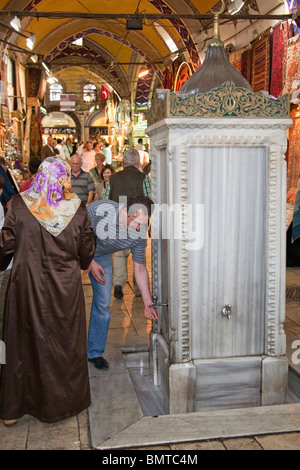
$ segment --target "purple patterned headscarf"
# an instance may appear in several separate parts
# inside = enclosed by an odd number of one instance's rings
[[[77,210],[81,202],[77,195],[71,192],[71,187],[70,168],[67,163],[57,158],[51,157],[46,159],[41,163],[29,189],[20,194],[29,210],[38,220],[44,228],[56,237],[68,224]]]

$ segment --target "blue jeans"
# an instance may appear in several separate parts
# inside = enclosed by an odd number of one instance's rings
[[[97,282],[91,274],[89,275],[91,282],[93,293],[93,299],[91,309],[89,328],[87,354],[90,359],[103,356],[106,344],[108,331],[111,315],[110,306],[111,300],[112,278],[112,255],[110,254],[95,256],[94,260],[103,267],[106,273],[106,278],[105,276],[106,283],[103,285]]]

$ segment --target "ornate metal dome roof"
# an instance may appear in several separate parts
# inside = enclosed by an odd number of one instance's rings
[[[252,89],[248,81],[239,73],[235,67],[230,64],[225,51],[223,42],[221,41],[219,31],[219,16],[223,11],[223,9],[214,15],[214,26],[213,37],[209,43],[204,62],[196,72],[183,84],[178,93],[179,97],[182,94],[195,94],[207,91],[213,88],[222,86],[225,82],[230,80],[234,83],[236,87],[242,87],[252,91]]]

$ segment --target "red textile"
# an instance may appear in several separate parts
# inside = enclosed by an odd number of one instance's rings
[[[283,26],[281,23],[273,29],[272,60],[271,78],[270,89],[270,94],[277,98],[281,95],[283,87],[283,80],[282,76],[283,70],[283,65],[285,50],[285,46],[283,30]]]
[[[256,39],[251,42],[252,46],[252,70],[251,85],[254,92],[262,91],[264,90],[269,91],[270,69],[270,28],[256,38]]]
[[[102,85],[101,88],[101,99],[102,101],[107,99],[110,93],[110,92],[107,88]]]
[[[21,186],[20,184],[19,192],[22,192],[28,189],[29,189],[30,186],[32,182],[33,178],[33,177],[30,178],[22,182]]]
[[[288,136],[289,142],[287,154],[287,191],[297,188],[299,174],[300,172],[300,115],[297,111],[297,107],[295,105],[291,112],[291,117],[293,120],[293,124],[290,128],[288,132]]]
[[[286,48],[285,61],[284,65],[285,75],[283,81],[283,93],[292,93],[290,94],[296,93],[299,88],[300,82],[300,35],[296,36],[296,37],[289,39]],[[290,97],[293,99],[293,96]]]
[[[241,63],[241,73],[246,79],[250,84],[251,82],[251,49],[249,48],[242,52]]]

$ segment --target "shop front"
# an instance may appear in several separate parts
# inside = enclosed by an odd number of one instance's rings
[[[56,139],[60,139],[64,141],[68,138],[70,138],[72,142],[78,142],[78,138],[80,134],[78,134],[78,127],[72,117],[65,113],[56,111],[53,111],[46,115],[42,120],[42,129],[43,145],[45,145],[49,136],[50,136]]]

